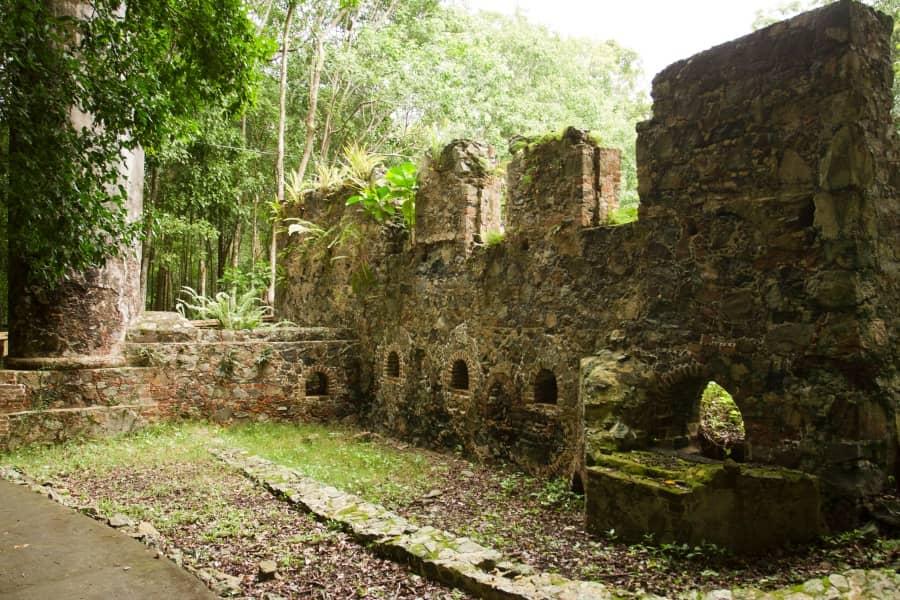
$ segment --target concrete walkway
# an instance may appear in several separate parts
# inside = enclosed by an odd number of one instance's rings
[[[103,524],[60,505],[24,487],[0,479],[0,598],[7,600],[44,600],[54,598],[77,600],[98,599],[136,600],[166,598],[211,600],[215,597],[201,582],[165,558],[157,559],[154,553],[137,541]]]

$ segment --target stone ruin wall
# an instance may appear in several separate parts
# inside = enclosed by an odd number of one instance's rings
[[[845,0],[674,64],[654,79],[654,117],[639,126],[640,221],[616,228],[603,225],[618,196],[619,156],[579,131],[524,143],[507,171],[506,218],[501,220],[502,188],[490,149],[471,142],[453,143],[422,176],[415,232],[379,226],[344,204],[350,190],[330,190],[309,196],[300,216],[328,227],[340,225],[361,243],[333,246],[283,239],[287,278],[278,295],[286,317],[302,327],[277,333],[238,334],[198,331],[171,323],[138,322],[124,342],[124,328],[93,330],[105,303],[57,311],[81,330],[61,328],[48,338],[31,323],[17,331],[20,358],[61,358],[41,365],[82,369],[0,372],[0,444],[11,446],[34,440],[62,440],[77,434],[126,430],[161,417],[198,416],[221,420],[337,418],[357,413],[389,431],[424,444],[462,448],[473,454],[509,460],[537,472],[572,475],[587,487],[589,527],[598,523],[589,502],[598,454],[661,445],[677,448],[689,443],[702,387],[713,378],[732,392],[747,425],[747,459],[817,473],[831,500],[876,492],[897,469],[899,252],[897,148],[891,116],[890,23],[863,5]],[[305,383],[318,371],[330,376],[332,394],[307,394]],[[487,246],[487,232],[506,228],[504,242]],[[112,357],[93,366],[83,355]],[[134,292],[130,282],[110,297]]]
[[[361,385],[373,422],[415,440],[513,460],[536,470],[589,477],[593,453],[663,444],[677,448],[687,444],[704,384],[714,379],[732,392],[747,425],[747,459],[819,473],[827,492],[837,497],[880,490],[897,465],[898,363],[897,348],[898,252],[897,149],[891,113],[890,21],[858,3],[844,1],[779,24],[673,65],[655,78],[653,119],[639,125],[640,221],[621,227],[603,227],[619,172],[612,154],[573,129],[560,139],[526,145],[509,168],[505,241],[493,247],[481,244],[481,221],[495,219],[490,198],[497,186],[490,154],[476,144],[454,143],[424,176],[414,236],[361,224],[381,238],[364,250],[372,275],[364,289],[352,285],[354,262],[325,252],[312,259],[295,239],[288,242],[287,282],[279,294],[286,317],[297,322],[352,328],[360,337]],[[315,221],[365,223],[364,217],[342,207],[348,191],[310,196],[303,217]],[[554,405],[535,402],[536,381],[544,369],[556,374],[559,401]],[[464,359],[470,379],[468,391],[453,390],[453,363]]]
[[[485,232],[500,229],[501,184],[492,154],[486,147],[467,141],[451,144],[423,175],[414,236],[371,226],[365,215],[343,206],[348,190],[309,196],[302,217],[322,224],[354,223],[370,232],[366,239],[381,239],[364,250],[373,273],[372,284],[364,290],[354,289],[355,251],[314,252],[296,238],[287,243],[287,283],[281,290],[278,305],[283,307],[284,317],[304,325],[315,323],[352,328],[360,337],[362,396],[370,398],[369,420],[375,425],[424,444],[466,448],[470,453],[511,460],[536,471],[571,474],[578,464],[582,422],[578,397],[579,358],[595,350],[608,333],[607,320],[617,315],[597,312],[594,301],[604,284],[583,254],[583,228],[606,218],[599,213],[617,205],[619,152],[603,150],[581,132],[570,130],[564,137],[523,149],[510,170],[530,173],[526,185],[510,185],[505,241],[495,246],[485,246]],[[541,371],[556,376],[556,402],[544,403],[534,396]],[[454,384],[454,365],[461,361],[467,366],[468,390]],[[597,168],[612,162],[611,177]]]
[[[635,265],[635,284],[641,287],[642,318],[629,324],[629,341],[605,355],[585,362],[583,398],[594,418],[591,437],[598,449],[609,443],[610,424],[621,422],[633,431],[631,443],[668,438],[678,445],[703,384],[712,378],[731,391],[745,418],[749,459],[821,474],[826,491],[841,496],[878,490],[897,467],[898,361],[898,257],[900,234],[896,188],[898,149],[892,117],[891,20],[858,3],[844,1],[773,26],[670,66],[653,80],[653,119],[638,126],[638,161],[642,219],[634,226],[648,242]],[[610,359],[621,349],[633,357],[621,364]]]
[[[242,332],[196,329],[176,313],[145,313],[129,330],[123,350],[127,366],[115,367],[42,370],[0,370],[0,448],[13,449],[32,442],[61,442],[79,437],[124,433],[158,420],[190,418],[226,423],[278,420],[305,421],[337,421],[357,413],[356,355],[347,330],[315,328],[288,328]]]

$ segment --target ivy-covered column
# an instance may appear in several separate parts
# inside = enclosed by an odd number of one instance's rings
[[[120,137],[106,136],[101,122],[80,108],[49,106],[42,113],[38,97],[32,105],[22,107],[22,113],[38,121],[32,130],[23,126],[24,119],[12,123],[10,135],[10,189],[19,196],[9,203],[9,270],[10,344],[6,367],[15,369],[117,366],[124,362],[122,351],[127,325],[141,309],[139,243],[127,243],[93,263],[101,266],[47,277],[44,259],[56,252],[89,254],[97,244],[95,235],[79,236],[73,222],[82,217],[88,225],[98,223],[92,233],[122,230],[141,216],[144,169],[144,152]],[[60,28],[44,55],[39,55],[29,70],[17,74],[21,79],[32,78],[36,85],[46,88],[49,105],[54,92],[61,91],[59,97],[65,98],[65,80],[82,40],[77,23],[92,18],[90,3],[67,0],[47,0],[44,14],[35,9],[32,19],[48,18]],[[75,238],[44,249],[35,249],[33,239],[56,227]],[[80,149],[82,163],[67,161],[48,153],[62,154],[73,146]],[[109,148],[118,159],[96,168],[89,167],[93,154],[110,157]],[[93,174],[95,189],[84,192],[84,184]],[[56,69],[60,70],[59,83],[52,80]],[[60,163],[59,171],[46,167]],[[42,204],[40,212],[31,201]],[[125,4],[116,9],[121,15]]]

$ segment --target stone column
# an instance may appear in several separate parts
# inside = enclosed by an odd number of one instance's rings
[[[123,350],[126,328],[133,317],[141,311],[139,244],[134,244],[100,268],[72,274],[52,291],[27,283],[28,266],[18,256],[10,256],[9,285],[10,325],[10,346],[6,366],[15,369],[119,366],[124,363]],[[124,184],[128,192],[125,209],[132,221],[139,218],[142,211],[144,168],[144,155],[141,148],[131,151],[124,151],[119,183]],[[49,6],[58,13],[89,19],[89,3],[69,0],[49,0]],[[75,128],[95,126],[91,116],[73,108],[70,115]],[[16,223],[11,221],[10,228],[16,227]],[[124,13],[124,3],[120,10]]]
[[[461,244],[465,255],[469,256],[476,245],[483,242],[489,232],[503,230],[500,202],[502,194],[502,181],[494,172],[496,165],[496,154],[489,146],[469,140],[455,140],[448,145],[430,167],[422,173],[422,184],[416,199],[416,217],[415,238],[417,244],[432,244],[450,242]]]

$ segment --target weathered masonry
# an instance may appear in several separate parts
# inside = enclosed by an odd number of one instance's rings
[[[359,333],[363,391],[374,421],[399,435],[518,462],[532,469],[572,475],[588,494],[589,528],[710,541],[753,550],[787,538],[803,539],[820,531],[822,517],[837,518],[856,497],[881,489],[897,467],[897,409],[900,398],[897,347],[898,253],[897,147],[891,113],[890,22],[859,3],[845,1],[792,19],[672,65],[653,80],[654,117],[638,126],[640,221],[620,228],[603,226],[617,196],[618,156],[577,131],[523,145],[509,169],[505,216],[500,214],[499,186],[490,149],[468,142],[452,143],[423,178],[414,236],[383,230],[380,243],[336,263],[295,239],[282,300],[290,320],[350,328]],[[748,429],[744,460],[778,469],[703,463],[638,450],[693,448],[700,394],[711,379],[731,391]],[[367,226],[343,208],[344,191],[310,196],[304,216],[319,223]],[[502,244],[487,245],[487,233],[503,222],[507,234]]]
[[[843,0],[674,64],[655,77],[653,117],[638,127],[639,222],[615,227],[604,225],[619,196],[619,155],[578,130],[518,144],[504,190],[491,149],[471,141],[454,141],[422,175],[414,232],[379,226],[343,203],[350,190],[323,190],[307,197],[302,217],[346,233],[340,249],[295,235],[283,240],[288,278],[279,295],[283,316],[301,327],[277,333],[201,332],[150,314],[121,343],[132,367],[2,373],[0,436],[7,427],[7,446],[25,439],[59,438],[99,415],[128,414],[128,426],[161,416],[204,415],[227,421],[244,418],[333,418],[353,413],[394,434],[426,444],[465,448],[470,454],[513,461],[535,472],[569,476],[587,495],[587,528],[598,531],[614,528],[625,537],[711,542],[751,551],[849,524],[865,496],[876,493],[898,476],[900,245],[898,148],[892,116],[891,20],[859,3]],[[696,425],[701,392],[712,379],[732,393],[747,428],[742,464],[702,456]]]

